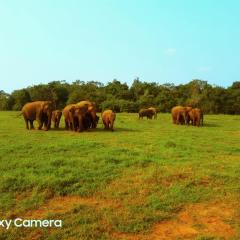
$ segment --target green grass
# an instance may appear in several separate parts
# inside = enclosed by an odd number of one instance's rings
[[[53,197],[74,195],[110,202],[118,202],[120,207],[109,204],[103,207],[81,205],[65,213],[53,217],[64,219],[64,228],[51,231],[41,230],[40,239],[112,239],[112,232],[127,233],[138,233],[147,234],[154,223],[174,218],[181,209],[188,204],[217,199],[239,199],[240,187],[240,116],[218,115],[205,116],[205,126],[200,128],[189,126],[177,126],[172,124],[170,114],[159,114],[158,120],[138,120],[137,114],[117,114],[114,132],[104,131],[101,122],[96,130],[80,133],[68,132],[63,129],[63,118],[60,130],[42,131],[26,131],[23,119],[17,116],[18,112],[0,112],[0,209],[1,217],[23,214],[27,211],[37,209]],[[13,228],[7,232],[3,231],[0,239],[22,239],[26,239],[30,232],[37,229],[20,229]],[[211,237],[203,237],[198,239],[216,239]]]

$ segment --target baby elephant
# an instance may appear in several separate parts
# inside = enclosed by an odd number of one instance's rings
[[[102,115],[102,119],[104,126],[105,129],[111,129],[109,130],[113,131],[113,128],[114,122],[116,118],[116,114],[111,110],[106,110],[102,113],[101,117]]]
[[[58,110],[56,110],[52,112],[52,122],[54,123],[54,127],[57,128],[59,128],[59,126],[62,114],[62,111]]]

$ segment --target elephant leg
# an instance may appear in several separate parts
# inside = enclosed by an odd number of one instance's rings
[[[81,117],[78,121],[79,128],[79,132],[82,132],[84,129],[83,123],[83,119]]]
[[[177,115],[176,122],[176,124],[180,125],[178,124],[182,125],[183,121],[183,115],[180,111]]]
[[[112,120],[110,120],[110,127],[111,131],[114,131],[113,128],[114,121]]]
[[[200,118],[198,118],[197,121],[197,125],[199,128],[200,124]]]
[[[68,129],[70,130],[74,130],[74,120],[73,119],[69,119],[68,122]]]
[[[38,130],[41,130],[43,126],[43,122],[39,119],[37,119],[38,124],[39,126],[38,125]]]
[[[43,124],[44,125],[44,129],[48,128],[47,127],[47,122],[45,120]]]
[[[49,124],[50,126],[48,119],[44,119],[43,123],[44,127],[44,131],[48,131],[50,129]],[[51,123],[51,122],[50,121],[50,123]]]
[[[103,120],[104,129],[106,129],[106,122]]]
[[[109,123],[107,119],[106,121],[106,126],[105,124],[107,130],[108,128],[109,130]]]
[[[70,121],[69,126],[70,124],[70,129],[73,131],[77,131],[78,127],[78,123],[76,119],[74,117],[72,121]]]
[[[69,125],[67,120],[65,118],[65,129],[68,130],[69,129]]]
[[[104,129],[108,129],[108,121],[106,120],[103,121],[104,127]]]
[[[195,126],[196,124],[195,118],[193,118],[192,125]]]
[[[28,119],[24,117],[25,122],[26,126],[26,129],[30,130],[29,129]]]
[[[111,126],[111,121],[108,119],[107,126],[109,130]]]
[[[69,127],[70,130],[73,131],[74,131],[74,124],[73,126],[72,122],[70,122]]]
[[[91,128],[95,129],[97,126],[97,122],[96,118],[92,118],[92,119],[89,124],[88,127],[89,128]]]
[[[180,118],[180,114],[177,114],[176,124],[179,124]]]
[[[30,129],[34,129],[33,120],[30,120]]]

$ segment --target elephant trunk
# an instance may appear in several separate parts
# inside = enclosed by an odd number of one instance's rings
[[[79,126],[78,130],[79,132],[83,131],[83,127],[84,129],[83,124],[83,118],[79,113],[78,118],[78,126],[79,124],[78,128]]]
[[[91,112],[92,120],[92,128],[96,128],[97,124],[96,121],[97,123],[97,116],[95,111],[93,111]]]
[[[52,114],[51,111],[49,114],[48,112],[46,126],[46,130],[49,130],[51,128],[51,124]]]

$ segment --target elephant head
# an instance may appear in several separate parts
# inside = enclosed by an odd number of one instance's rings
[[[41,105],[40,110],[39,115],[41,119],[44,124],[45,130],[49,130],[51,126],[51,122],[53,107],[52,102],[48,101],[43,101]]]
[[[62,113],[62,111],[58,110],[54,110],[52,113],[52,121],[54,122],[54,126],[55,128],[59,128],[59,124],[61,119]]]
[[[88,109],[87,110],[90,115],[91,115],[92,119],[92,128],[96,128],[97,124],[98,119],[97,121],[96,108],[96,104],[94,102],[86,101],[82,101],[76,104],[79,106],[83,106],[83,105],[87,106]]]
[[[79,132],[84,130],[84,119],[88,109],[89,108],[85,105],[80,106],[76,105],[73,105],[69,110],[70,116],[70,120],[74,130]]]
[[[184,120],[185,124],[189,124],[190,118],[189,112],[190,113],[192,109],[192,107],[184,107]]]

